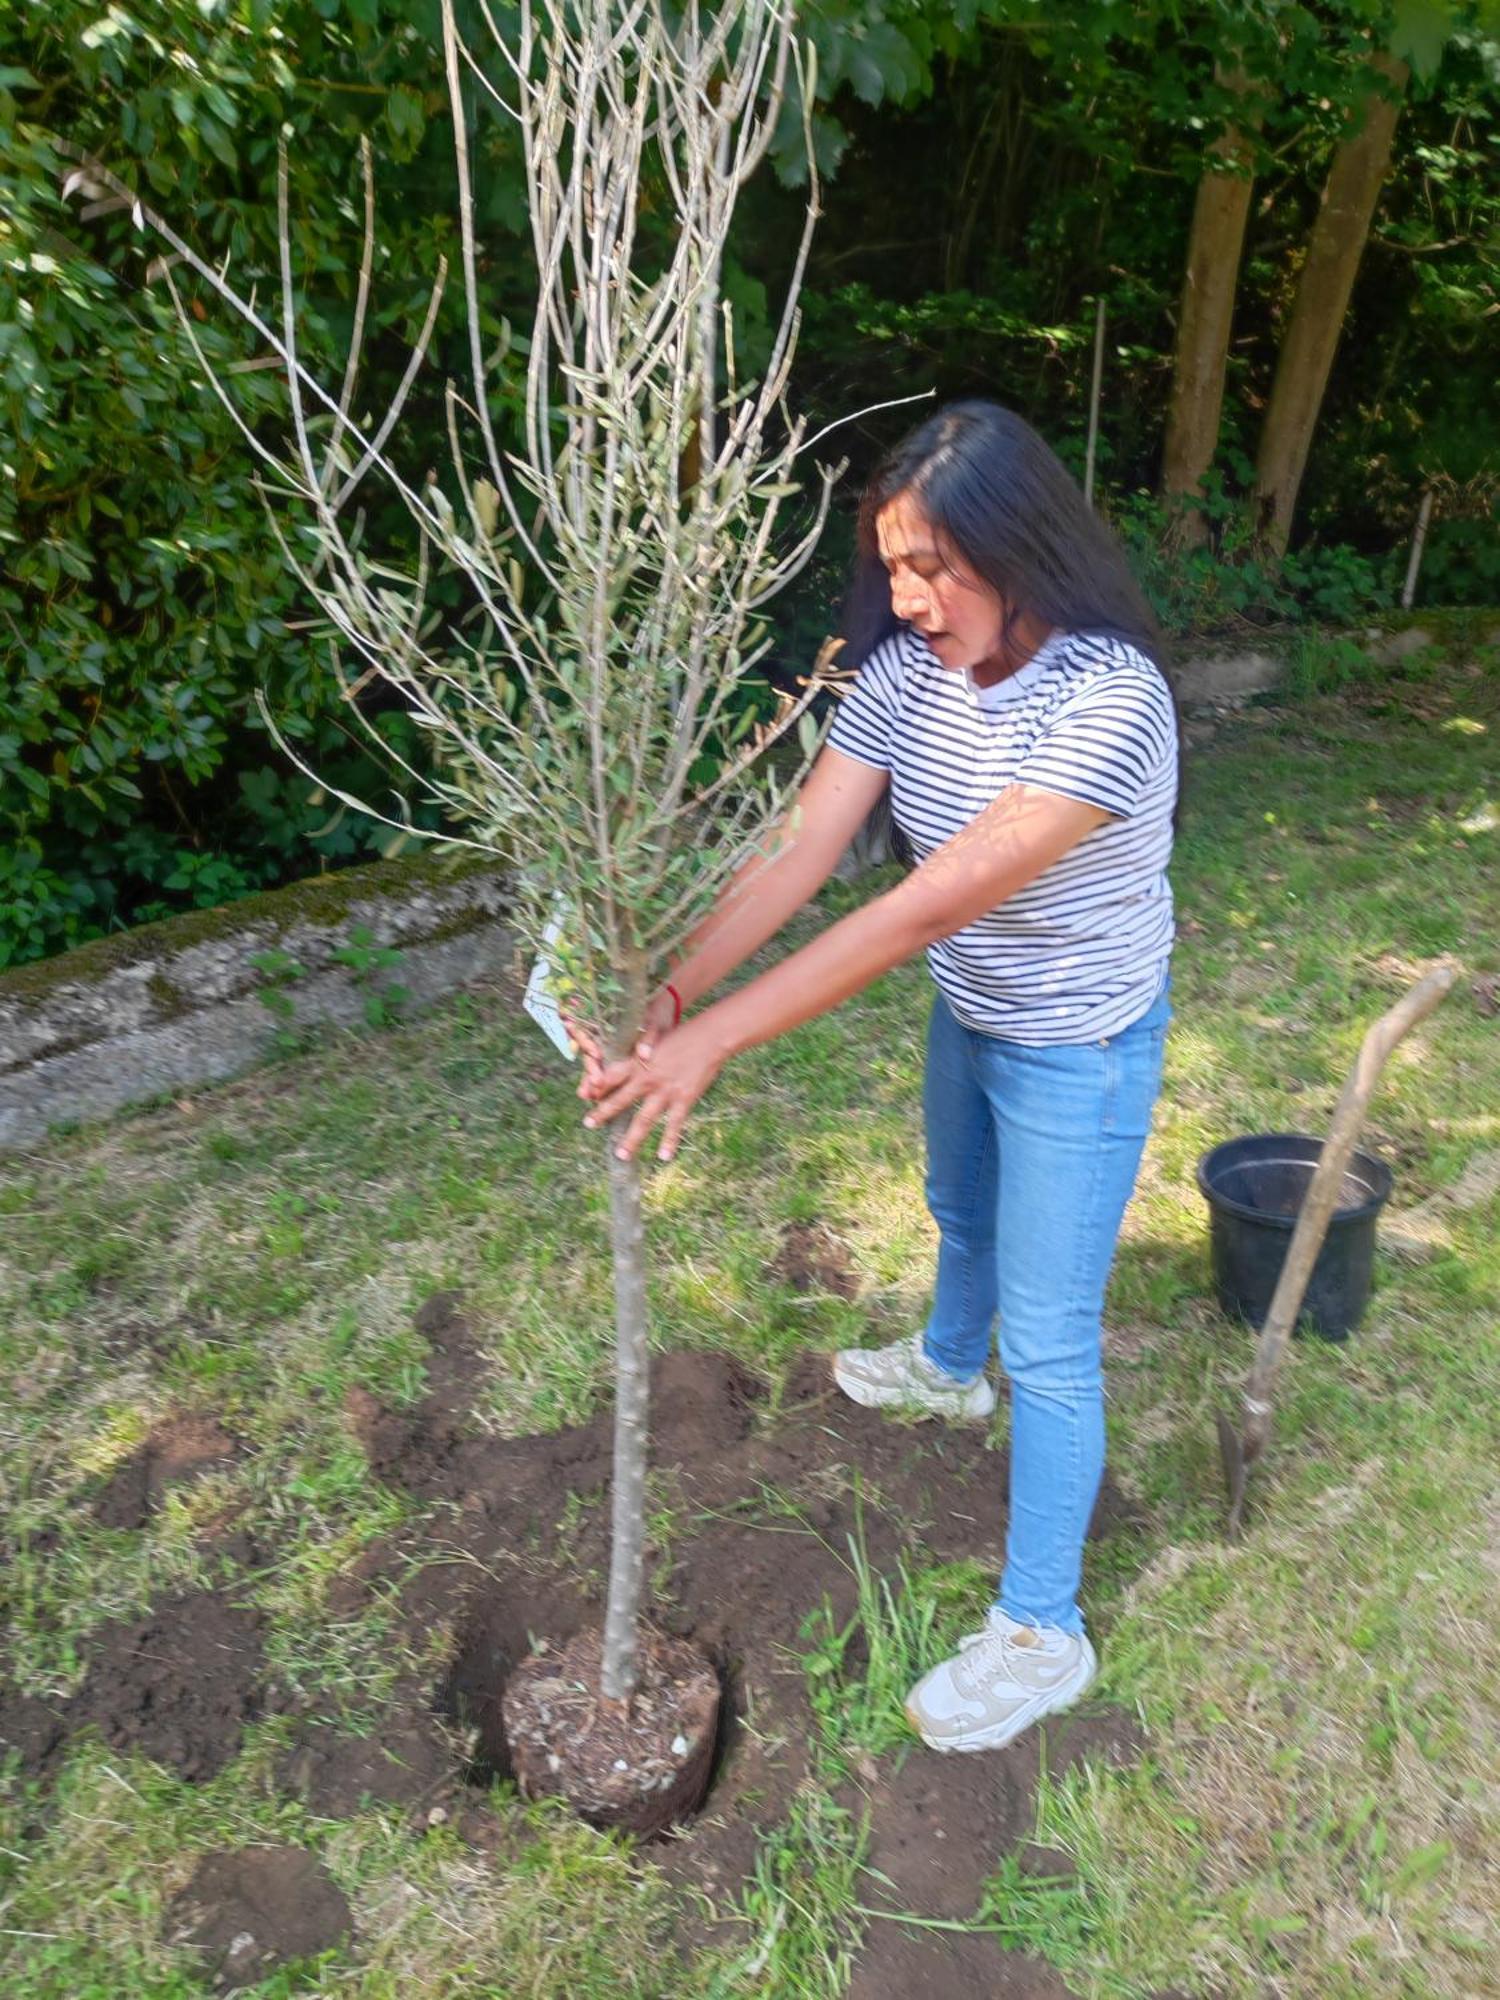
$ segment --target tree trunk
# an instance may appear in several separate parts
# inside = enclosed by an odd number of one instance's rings
[[[1188,247],[1163,460],[1162,488],[1165,498],[1183,502],[1170,533],[1179,545],[1199,546],[1207,537],[1207,526],[1200,507],[1191,503],[1201,498],[1201,481],[1213,463],[1217,448],[1235,292],[1253,186],[1250,134],[1261,122],[1258,109],[1239,126],[1231,126],[1210,146],[1211,160],[1198,185]],[[1248,82],[1241,72],[1224,78],[1227,87],[1243,97]]]
[[[601,1663],[601,1691],[608,1702],[628,1701],[639,1679],[637,1642],[642,1593],[645,1537],[645,1486],[648,1448],[649,1358],[641,1172],[638,1159],[619,1160],[614,1150],[631,1118],[628,1113],[603,1131],[611,1199],[611,1247],[616,1309],[616,1396],[613,1456],[611,1556]],[[623,986],[617,1019],[605,1045],[612,1060],[627,1056],[635,1046],[647,1002],[646,965],[627,933],[614,940]],[[701,424],[691,434],[701,439]]]
[[[1370,57],[1372,76],[1357,129],[1339,145],[1334,154],[1279,356],[1261,438],[1254,505],[1257,535],[1278,554],[1286,549],[1310,446],[1357,270],[1386,172],[1409,70],[1406,63],[1382,51]]]
[[[640,1168],[637,1160],[620,1161],[615,1154],[618,1132],[605,1130],[611,1194],[611,1239],[616,1305],[616,1397],[612,1494],[612,1543],[601,1676],[603,1696],[616,1702],[628,1699],[637,1681],[637,1632],[642,1592],[645,1533],[645,1485],[648,1435],[649,1369]]]

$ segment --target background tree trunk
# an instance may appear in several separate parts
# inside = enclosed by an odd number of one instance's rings
[[[1253,186],[1250,135],[1261,119],[1257,110],[1238,126],[1230,126],[1210,148],[1213,157],[1198,186],[1190,233],[1163,459],[1162,492],[1167,499],[1196,500],[1217,449],[1229,342],[1240,261]],[[1177,544],[1196,546],[1206,540],[1207,526],[1199,506],[1183,505],[1170,532]],[[1241,72],[1223,79],[1238,96],[1246,94],[1247,80]]]
[[[1285,551],[1316,423],[1357,270],[1386,172],[1409,70],[1406,62],[1382,52],[1371,57],[1372,80],[1363,100],[1359,124],[1334,154],[1279,356],[1261,438],[1254,501],[1256,533],[1277,553]]]

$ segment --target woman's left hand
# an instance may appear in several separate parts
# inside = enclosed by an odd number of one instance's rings
[[[633,1104],[640,1106],[614,1148],[618,1158],[633,1158],[656,1123],[664,1122],[657,1157],[665,1162],[674,1158],[686,1118],[717,1076],[727,1057],[704,1013],[659,1038],[648,1061],[636,1056],[604,1066],[596,1081],[589,1077],[580,1093],[593,1098],[593,1108],[583,1123],[591,1129],[610,1123]]]

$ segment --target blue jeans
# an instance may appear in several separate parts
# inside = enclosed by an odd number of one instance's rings
[[[976,1378],[988,1361],[996,1313],[1012,1406],[1009,1527],[998,1605],[1017,1620],[1083,1631],[1077,1599],[1084,1541],[1102,1475],[1105,1450],[1100,1316],[1120,1223],[1135,1180],[1158,1087],[1170,1005],[1166,986],[1145,1016],[1107,1040],[1083,1045],[1030,1047],[969,1029],[958,1023],[940,992],[931,1014],[924,1096],[928,1157],[927,1199],[941,1235],[934,1304],[923,1342],[930,1361],[961,1381]]]

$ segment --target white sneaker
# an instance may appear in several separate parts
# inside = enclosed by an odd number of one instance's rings
[[[1087,1637],[1020,1623],[996,1607],[990,1610],[985,1628],[960,1640],[960,1653],[933,1669],[914,1687],[905,1704],[907,1716],[925,1743],[939,1751],[965,1752],[1003,1748],[1042,1716],[1073,1706],[1098,1673],[1096,1655]]]
[[[855,1402],[870,1408],[894,1407],[920,1414],[976,1419],[988,1418],[996,1406],[996,1392],[984,1373],[968,1384],[955,1379],[928,1359],[923,1348],[923,1336],[918,1333],[882,1348],[841,1350],[834,1355],[833,1374],[837,1386]]]

